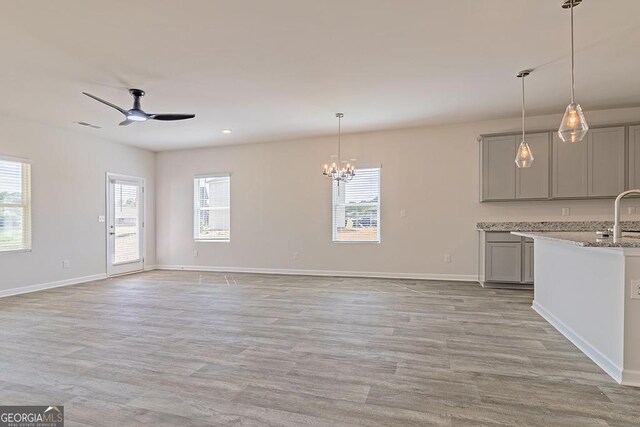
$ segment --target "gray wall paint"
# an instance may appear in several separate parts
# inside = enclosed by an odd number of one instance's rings
[[[158,153],[157,236],[158,265],[170,266],[205,266],[235,269],[258,268],[266,269],[359,272],[372,272],[469,279],[477,276],[477,241],[475,222],[497,220],[572,220],[605,219],[612,217],[613,200],[479,203],[479,145],[476,139],[479,134],[518,131],[520,120],[511,119],[345,135],[343,139],[343,156],[357,158],[360,166],[382,164],[381,191],[381,244],[340,244],[331,242],[331,185],[321,174],[322,166],[336,150],[336,137],[331,137]],[[231,243],[194,243],[192,236],[192,179],[194,174],[232,172]],[[640,108],[589,112],[587,116],[591,125],[631,122],[640,119]],[[527,118],[528,129],[535,130],[556,128],[561,118],[561,114]],[[563,206],[571,209],[571,217],[561,216]],[[444,254],[452,254],[451,263],[443,263]],[[400,217],[400,210],[406,210],[406,217]],[[342,129],[349,130],[347,118]]]
[[[0,291],[31,285],[36,285],[101,274],[105,274],[106,256],[105,223],[98,223],[98,217],[105,214],[105,172],[112,172],[146,177],[147,217],[146,264],[155,265],[155,153],[110,142],[84,134],[66,131],[14,118],[0,118],[0,155],[26,158],[32,160],[33,236],[32,252],[22,253],[0,253]],[[61,268],[64,259],[71,261],[71,267],[66,269]]]

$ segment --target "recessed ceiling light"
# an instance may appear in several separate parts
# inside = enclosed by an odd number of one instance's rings
[[[224,129],[223,128],[222,133],[227,134],[231,134],[232,132],[232,130],[230,129]]]

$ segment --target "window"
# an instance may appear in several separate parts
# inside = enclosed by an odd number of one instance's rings
[[[218,175],[216,176],[197,176],[194,180],[194,239],[197,241],[230,241],[230,175]]]
[[[333,242],[380,242],[380,168],[356,169],[355,177],[348,183],[333,181]]]
[[[8,251],[31,250],[31,191],[30,164],[22,161],[4,159],[0,158],[0,252]]]

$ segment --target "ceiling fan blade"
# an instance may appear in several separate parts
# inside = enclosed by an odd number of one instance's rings
[[[100,98],[86,92],[81,92],[85,95],[102,103],[115,109],[119,111],[126,116],[127,115],[127,111],[118,106]]]
[[[172,121],[190,119],[195,117],[195,114],[149,114],[149,119],[165,121]]]
[[[125,120],[119,123],[120,126],[127,126],[132,123],[134,123],[132,122],[134,121],[126,119],[128,120]]]

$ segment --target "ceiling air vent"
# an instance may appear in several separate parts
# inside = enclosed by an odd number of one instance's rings
[[[82,126],[89,127],[96,129],[100,129],[102,127],[100,126],[95,125],[82,121],[78,121],[74,123]]]

